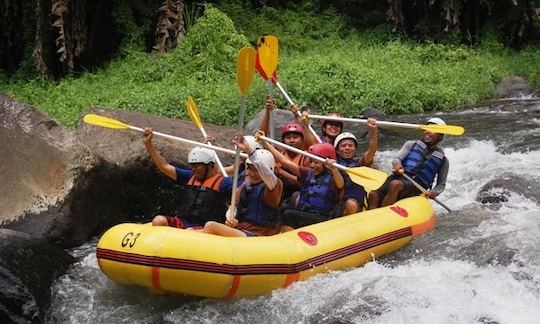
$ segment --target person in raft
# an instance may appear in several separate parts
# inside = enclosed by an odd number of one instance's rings
[[[342,199],[344,187],[344,179],[342,175],[334,165],[336,156],[333,146],[328,143],[319,143],[311,145],[308,149],[308,153],[324,158],[326,162],[321,162],[314,159],[310,159],[310,168],[299,166],[294,163],[267,142],[261,139],[261,143],[264,148],[269,150],[280,163],[293,174],[297,176],[300,182],[301,186],[299,193],[293,197],[294,204],[282,210],[282,224],[281,231],[284,232],[297,228],[321,222],[337,216],[336,209]],[[264,134],[261,132],[255,136]]]
[[[349,132],[344,132],[338,135],[335,140],[334,145],[337,157],[337,163],[344,166],[349,167],[371,166],[378,147],[378,129],[375,118],[368,118],[367,123],[370,135],[367,149],[364,153],[361,158],[356,157],[358,146],[358,141],[355,135]],[[366,197],[366,191],[362,186],[353,182],[349,176],[345,173],[343,175],[345,182],[344,201],[342,214],[345,215],[356,213],[364,209]]]
[[[447,176],[449,168],[449,162],[444,153],[437,145],[443,139],[444,135],[427,131],[424,131],[420,140],[415,140],[407,141],[398,153],[397,157],[392,161],[393,173],[380,188],[374,191],[370,192],[368,199],[368,209],[371,209],[390,205],[403,198],[419,195],[420,191],[409,181],[402,176],[403,172],[427,190],[426,197],[431,198],[437,197],[445,188]],[[447,125],[441,118],[430,118],[426,124]],[[436,185],[432,190],[431,188],[436,176],[437,180]]]
[[[279,233],[279,213],[278,208],[281,202],[283,187],[282,181],[275,175],[274,171],[275,161],[273,155],[268,151],[264,149],[253,150],[243,136],[236,140],[236,145],[244,152],[249,155],[246,161],[246,177],[244,183],[238,189],[238,198],[236,217],[233,212],[229,211],[225,225],[214,221],[207,222],[204,227],[203,232],[213,234],[230,237],[263,236],[273,235]]]
[[[281,134],[281,138],[282,142],[288,145],[301,150],[306,150],[314,142],[309,132],[304,132],[304,126],[300,123],[308,120],[296,118],[288,122],[282,127]],[[296,176],[283,169],[280,163],[277,163],[275,169],[275,173],[284,183],[284,189],[283,200],[286,201],[291,197],[292,193],[299,190],[300,186]],[[265,133],[268,133],[270,114],[276,107],[274,100],[269,98],[266,103],[264,115],[259,129]],[[303,155],[282,149],[280,149],[280,152],[299,166],[309,167],[309,159]],[[294,114],[298,108],[296,105],[291,105],[290,107]]]
[[[168,163],[156,149],[152,142],[153,134],[151,128],[145,127],[144,132],[144,144],[153,162],[161,172],[185,188],[185,193],[181,196],[178,216],[168,216],[158,215],[153,218],[152,222],[153,226],[169,226],[173,227],[199,229],[203,227],[206,222],[212,220],[220,222],[225,222],[225,213],[232,190],[232,179],[223,177],[216,164],[214,151],[203,147],[196,147],[189,152],[188,160],[191,170],[176,167]]]
[[[333,145],[337,136],[342,133],[343,129],[343,122],[339,121],[329,120],[324,120],[321,125],[322,133],[321,140],[325,143],[329,143]],[[342,115],[335,112],[331,112],[326,115],[332,117],[336,117],[340,118]]]

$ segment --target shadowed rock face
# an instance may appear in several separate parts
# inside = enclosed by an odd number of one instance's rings
[[[6,229],[0,229],[0,318],[3,323],[10,323],[41,322],[49,306],[50,300],[50,287],[55,279],[64,273],[73,261],[72,257],[66,252],[53,244],[41,239],[36,239],[26,234]]]

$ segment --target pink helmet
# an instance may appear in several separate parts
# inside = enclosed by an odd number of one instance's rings
[[[282,129],[282,138],[287,134],[292,132],[301,134],[303,138],[304,134],[304,130],[302,125],[294,121],[290,121],[285,124]]]
[[[308,149],[308,153],[324,158],[336,159],[336,155],[335,150],[332,144],[328,143],[318,143],[311,145]]]

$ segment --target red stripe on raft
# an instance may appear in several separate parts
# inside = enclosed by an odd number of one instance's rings
[[[157,290],[161,290],[160,282],[160,278],[159,271],[160,271],[159,267],[155,266],[153,266],[151,275],[152,277],[152,284],[153,288]]]
[[[153,256],[148,256],[99,248],[96,249],[97,257],[114,261],[142,265],[168,268],[238,275],[253,274],[293,274],[330,262],[334,261],[365,250],[403,238],[413,235],[411,227],[407,227],[371,239],[353,244],[349,246],[332,251],[295,264],[255,264],[241,265],[219,264],[202,261],[171,258],[165,258]]]
[[[415,236],[432,230],[435,226],[436,222],[436,217],[434,213],[431,218],[426,222],[412,226],[412,235]]]
[[[292,274],[288,274],[285,279],[285,281],[283,287],[284,288],[286,288],[292,284],[300,279],[300,274],[298,273],[294,273]]]
[[[240,276],[238,275],[233,275],[231,286],[228,293],[227,292],[226,298],[230,298],[234,296],[236,293],[240,284]]]

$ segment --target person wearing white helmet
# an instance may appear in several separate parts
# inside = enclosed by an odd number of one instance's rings
[[[155,226],[170,226],[180,228],[201,229],[207,221],[213,220],[224,223],[225,219],[225,211],[232,192],[232,178],[224,178],[216,164],[214,151],[201,147],[196,147],[189,152],[188,159],[190,169],[179,168],[169,164],[157,150],[152,142],[153,134],[151,128],[144,128],[144,141],[145,147],[154,163],[160,171],[180,185],[185,189],[180,199],[179,211],[177,216],[156,215],[151,222]]]
[[[378,128],[375,118],[371,117],[367,119],[367,125],[370,133],[368,147],[360,159],[356,155],[359,143],[355,135],[349,132],[344,132],[338,135],[334,142],[337,158],[337,163],[344,166],[349,167],[371,166],[378,147]],[[343,215],[347,215],[359,212],[363,209],[365,205],[366,191],[362,186],[353,182],[347,174],[344,174],[345,186],[343,209]]]
[[[368,199],[368,209],[376,208],[390,205],[403,198],[419,195],[420,191],[409,181],[401,175],[405,173],[423,187],[427,190],[426,197],[431,198],[436,198],[445,188],[449,167],[449,162],[442,149],[438,147],[438,143],[443,139],[444,135],[427,131],[423,132],[420,140],[412,140],[405,143],[392,162],[393,173],[380,188],[374,191],[370,192]],[[429,119],[425,124],[447,125],[441,118],[435,117]],[[436,186],[432,187],[436,178]]]
[[[274,174],[275,162],[273,155],[268,150],[262,149],[254,150],[249,144],[245,137],[241,137],[237,140],[236,145],[249,156],[246,160],[246,179],[238,190],[238,196],[236,216],[233,211],[226,221],[225,225],[214,221],[207,222],[204,227],[203,232],[224,236],[234,237],[257,236],[264,236],[273,235],[279,233],[279,212],[278,208],[281,202],[283,187],[282,181]]]

